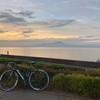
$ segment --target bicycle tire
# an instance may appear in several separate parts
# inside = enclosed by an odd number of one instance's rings
[[[18,76],[17,72],[10,70],[6,70],[8,71],[3,72],[0,77],[0,87],[2,90],[7,92],[13,90],[16,86],[18,82]],[[13,82],[14,82],[14,83],[13,84]],[[11,84],[11,85],[10,86],[10,84]]]
[[[49,83],[49,76],[47,72],[43,70],[39,69],[38,70],[31,72],[30,76],[29,77],[29,84],[32,89],[38,91],[46,89]]]

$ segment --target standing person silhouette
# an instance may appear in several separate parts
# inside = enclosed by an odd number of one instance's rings
[[[9,55],[9,51],[7,51],[7,55]]]

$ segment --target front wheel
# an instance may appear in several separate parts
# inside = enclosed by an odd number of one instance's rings
[[[43,70],[39,69],[35,71],[30,74],[29,79],[29,85],[30,85],[32,89],[37,90],[35,91],[43,90],[48,86],[49,82],[49,76],[47,72]]]
[[[0,77],[0,88],[5,91],[9,91],[13,90],[16,86],[18,82],[18,75],[15,71],[9,70],[5,71]]]

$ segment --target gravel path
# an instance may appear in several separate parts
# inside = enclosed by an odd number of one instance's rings
[[[76,95],[71,94],[67,93],[69,94],[60,93],[52,92],[42,91],[38,92],[31,90],[26,89],[20,90],[22,89],[18,90],[14,89],[16,90],[14,90],[10,92],[5,92],[1,90],[0,91],[0,100],[91,100],[93,99],[89,99],[84,97],[80,97]]]

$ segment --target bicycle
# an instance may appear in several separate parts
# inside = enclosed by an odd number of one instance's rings
[[[25,86],[28,85],[32,88],[32,89],[37,91],[46,89],[49,83],[49,76],[47,72],[41,69],[38,69],[32,70],[32,66],[28,69],[26,73],[23,75],[18,68],[20,66],[16,66],[18,65],[14,62],[8,62],[7,66],[8,65],[9,67],[9,64],[12,68],[11,70],[7,70],[2,73],[0,77],[0,87],[2,90],[7,92],[12,90],[15,89],[16,85],[17,86],[19,80],[19,76],[23,81]],[[31,61],[30,63],[31,65],[36,63],[36,61]]]

